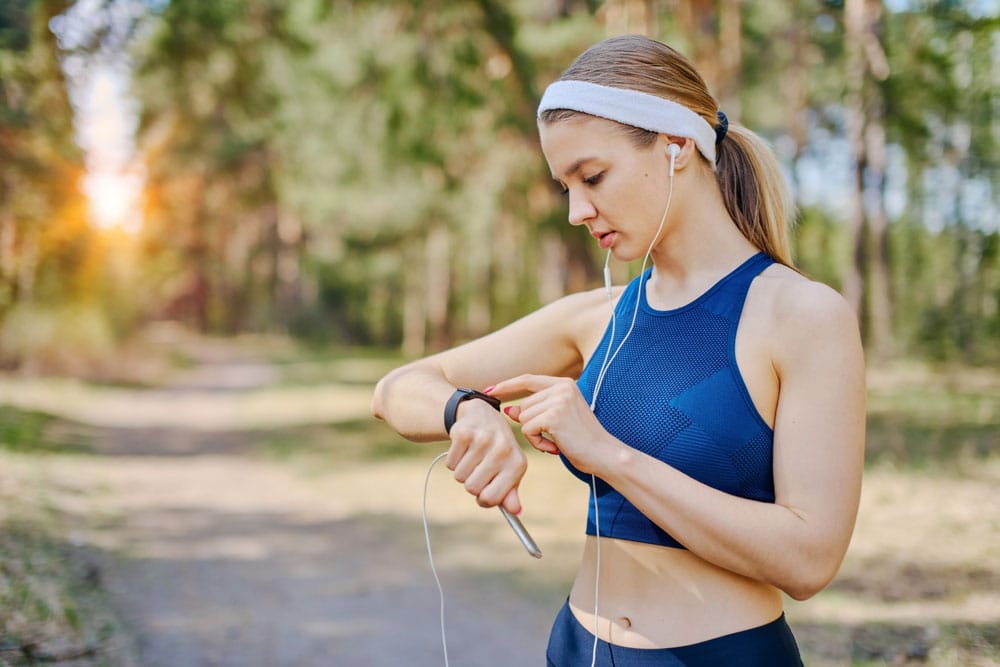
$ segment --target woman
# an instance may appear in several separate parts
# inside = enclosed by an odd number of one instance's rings
[[[608,39],[588,50],[547,90],[539,109],[539,138],[552,175],[569,197],[569,224],[585,227],[618,261],[651,260],[652,266],[623,289],[603,289],[567,296],[488,336],[394,370],[377,385],[372,412],[412,441],[452,440],[445,464],[482,506],[521,511],[517,489],[527,464],[511,430],[515,423],[534,448],[561,456],[569,469],[592,486],[586,544],[576,581],[550,633],[548,665],[799,665],[802,660],[783,615],[781,591],[801,601],[821,590],[836,574],[849,542],[858,506],[864,443],[864,369],[857,324],[850,308],[836,292],[790,269],[786,229],[792,210],[775,157],[754,134],[727,121],[690,62],[667,46],[641,36]],[[500,400],[524,399],[500,412],[471,387]]]

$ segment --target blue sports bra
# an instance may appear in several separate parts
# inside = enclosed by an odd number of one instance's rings
[[[645,293],[635,294],[653,269],[646,272],[644,281],[637,277],[626,288],[615,306],[615,341],[610,341],[610,325],[576,383],[589,404],[609,343],[613,354],[629,328],[638,295],[640,303],[633,331],[606,373],[595,408],[595,415],[609,433],[632,447],[666,463],[693,478],[729,494],[765,502],[775,502],[772,466],[773,432],[756,410],[737,366],[734,339],[751,280],[775,261],[761,252],[744,262],[694,301],[680,308],[663,311],[649,307]],[[591,493],[586,533],[596,535],[595,504],[599,510],[601,536],[679,548],[685,547],[646,517],[620,493],[598,477],[595,495]],[[589,483],[591,476],[578,472],[564,456],[562,461],[577,477]]]

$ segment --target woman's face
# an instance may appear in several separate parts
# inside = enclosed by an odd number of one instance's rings
[[[572,119],[539,124],[542,149],[554,178],[569,197],[569,224],[585,225],[603,249],[610,249],[617,260],[628,261],[643,257],[661,221],[669,187],[669,157],[665,150],[666,142],[662,134],[650,147],[638,148],[616,123],[591,116],[581,115]]]

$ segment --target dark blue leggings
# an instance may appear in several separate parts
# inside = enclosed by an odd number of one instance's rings
[[[624,647],[610,644],[602,640],[598,641],[596,666],[601,667],[725,667],[730,665],[742,667],[802,667],[802,661],[794,638],[783,614],[778,619],[765,625],[693,644],[673,648],[643,649]],[[591,664],[594,636],[573,615],[567,602],[559,612],[552,629],[546,654],[548,667],[587,667]]]

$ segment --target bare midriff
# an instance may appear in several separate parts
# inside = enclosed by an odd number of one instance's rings
[[[635,648],[658,648],[682,646],[767,624],[782,614],[782,596],[775,587],[720,568],[685,550],[610,538],[600,538],[600,577],[597,635],[612,644]],[[597,542],[595,537],[588,535],[581,565],[572,589],[569,602],[572,613],[585,628],[594,633],[594,594]]]

